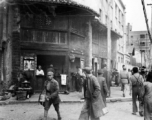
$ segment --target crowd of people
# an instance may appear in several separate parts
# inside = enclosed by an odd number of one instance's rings
[[[139,103],[139,112],[140,116],[144,116],[145,120],[152,120],[152,71],[147,72],[145,67],[140,68],[136,67],[132,67],[134,68],[128,72],[126,69],[125,65],[122,66],[123,70],[119,73],[115,68],[115,72],[111,75],[114,76],[116,80],[115,85],[117,86],[121,86],[121,89],[123,93],[123,97],[125,97],[126,93],[127,85],[129,85],[130,95],[132,95],[132,115],[136,115],[138,111],[137,103],[136,103],[138,99]],[[108,88],[107,81],[105,77],[104,76],[104,69],[102,69],[98,70],[98,77],[94,76],[91,68],[87,67],[86,66],[83,70],[82,75],[78,74],[79,72],[75,75],[77,79],[79,79],[80,83],[76,85],[76,89],[79,93],[82,88],[83,88],[85,101],[81,111],[80,113],[79,120],[89,120],[89,118],[92,120],[99,120],[102,115],[106,114],[105,109],[106,108],[107,108],[106,102],[106,98],[111,95],[110,94],[110,90]],[[54,71],[50,69],[47,72],[47,79],[45,83],[45,97],[43,107],[44,105],[44,116],[45,120],[47,120],[48,111],[52,103],[58,115],[58,120],[61,120],[61,116],[59,110],[59,106],[60,100],[61,102],[58,92],[59,94],[59,85],[57,81],[53,78]]]
[[[118,86],[121,86],[121,89],[123,93],[123,97],[125,97],[127,88],[127,85],[129,85],[130,90],[130,95],[132,95],[132,114],[135,115],[137,114],[138,110],[137,103],[136,103],[138,99],[139,103],[139,114],[140,116],[144,116],[144,120],[152,120],[152,70],[148,71],[147,70],[144,66],[140,68],[138,67],[133,67],[133,69],[127,71],[125,65],[122,66],[123,70],[119,73],[118,71],[117,73],[119,84]]]

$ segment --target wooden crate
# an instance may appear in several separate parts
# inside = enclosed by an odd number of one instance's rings
[[[16,92],[17,94],[16,99],[19,100],[25,100],[26,98],[26,96],[27,92],[25,91],[18,91]]]

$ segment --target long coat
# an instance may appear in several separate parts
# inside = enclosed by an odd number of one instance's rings
[[[144,100],[144,120],[151,120],[152,116],[152,83],[148,82],[145,82],[144,85],[144,90],[143,94]]]
[[[108,90],[105,78],[101,76],[99,76],[97,77],[100,87],[101,91],[101,95],[103,99],[103,101],[106,107],[106,101],[107,93],[109,93],[109,90]]]
[[[80,115],[79,120],[89,120],[87,119],[89,115],[90,117],[91,115],[91,119],[94,118],[98,118],[102,116],[103,114],[103,110],[102,110],[105,106],[103,100],[103,99],[100,92],[100,86],[98,81],[96,77],[92,75],[91,75],[87,78],[86,83],[86,95],[85,102]]]

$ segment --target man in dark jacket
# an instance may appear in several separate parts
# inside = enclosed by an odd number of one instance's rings
[[[62,120],[61,119],[59,108],[59,104],[61,100],[60,99],[59,94],[58,96],[59,89],[59,85],[58,83],[53,77],[54,74],[53,71],[47,71],[47,78],[48,78],[44,85],[46,92],[45,98],[44,113],[44,120],[47,120],[48,111],[51,105],[53,104],[54,107],[56,111],[58,116],[58,120]]]
[[[106,107],[106,97],[109,96],[109,90],[108,90],[105,78],[103,77],[103,73],[104,73],[103,69],[99,69],[101,70],[98,70],[98,77],[97,77],[100,87],[101,91],[101,95],[103,99],[105,105]]]
[[[102,110],[105,106],[100,92],[100,86],[98,81],[96,77],[91,74],[91,68],[87,67],[84,70],[85,75],[86,73],[86,85],[85,100],[84,104],[79,117],[79,120],[89,120],[90,117],[90,120],[100,120],[100,117],[104,114]]]

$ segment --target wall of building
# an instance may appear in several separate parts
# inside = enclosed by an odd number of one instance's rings
[[[150,46],[149,48],[150,44],[150,42],[147,31],[130,31],[129,38],[130,43],[133,44],[134,47],[136,51],[135,57],[137,62],[140,63],[142,63],[143,66],[147,65],[147,67],[150,65],[145,63],[150,63],[149,52],[150,48],[149,50]]]

